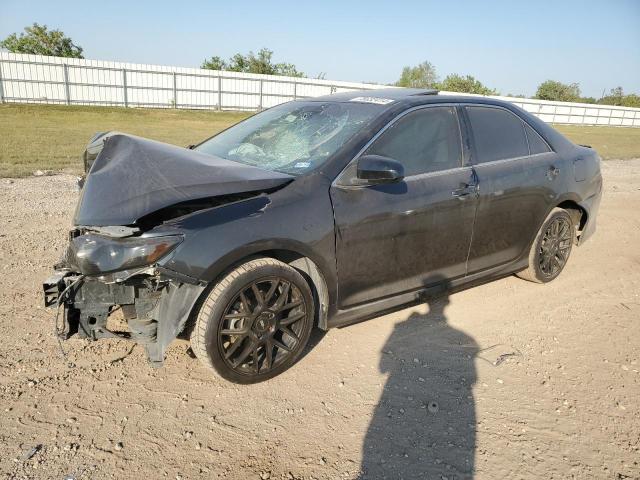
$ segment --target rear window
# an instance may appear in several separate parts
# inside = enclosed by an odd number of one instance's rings
[[[476,150],[476,163],[484,163],[499,160],[520,157],[529,155],[529,149],[522,120],[514,114],[500,108],[474,107],[465,107],[470,119]]]

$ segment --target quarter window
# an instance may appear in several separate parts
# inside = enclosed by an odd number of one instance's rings
[[[408,176],[460,167],[462,155],[460,130],[455,109],[451,107],[430,107],[417,110],[404,116],[388,128],[367,150],[364,154],[373,154],[389,157],[402,163],[405,169],[405,176]]]
[[[522,120],[510,112],[499,108],[481,107],[466,107],[471,124],[476,150],[476,163],[484,163],[492,161],[525,156],[530,154]]]
[[[530,152],[531,155],[548,152],[551,150],[547,144],[535,130],[527,124],[525,124],[525,129],[528,140]]]

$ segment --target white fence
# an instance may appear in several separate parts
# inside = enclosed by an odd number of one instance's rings
[[[350,90],[382,88],[378,85],[289,77],[250,74],[189,68],[16,54],[0,51],[0,102],[167,108],[234,110],[260,110],[291,100],[312,97]],[[588,104],[558,102],[508,97],[494,97],[514,103],[547,122],[569,124],[631,126],[640,128],[640,109]]]

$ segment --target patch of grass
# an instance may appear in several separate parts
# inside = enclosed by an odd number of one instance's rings
[[[102,107],[0,104],[0,177],[29,176],[37,169],[78,173],[82,172],[81,154],[89,140],[96,132],[115,130],[183,146],[196,143],[247,117],[250,113],[162,109],[131,109]]]
[[[603,159],[623,159],[640,158],[640,128],[622,127],[594,126],[564,125],[554,125],[555,128],[575,143],[579,144],[588,145],[595,149]]]
[[[35,170],[46,170],[82,173],[81,155],[88,141],[96,132],[116,130],[182,146],[198,142],[247,117],[250,113],[163,109],[127,109],[119,107],[102,107],[6,104],[0,106],[0,177],[30,176]],[[557,124],[556,128],[576,143],[592,145],[604,159],[617,159],[640,158],[640,128],[570,126]]]

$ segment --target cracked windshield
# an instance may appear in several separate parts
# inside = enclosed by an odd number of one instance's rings
[[[379,105],[358,103],[320,102],[291,102],[270,109],[256,115],[208,140],[194,149],[199,151],[241,163],[290,174],[299,175],[319,167],[357,132],[385,107]]]

